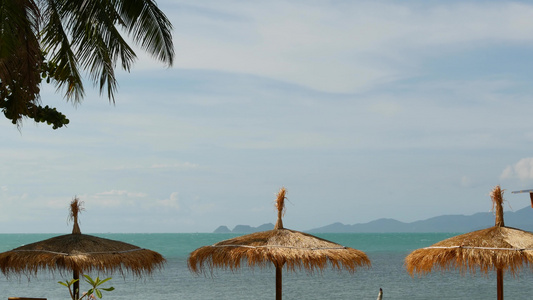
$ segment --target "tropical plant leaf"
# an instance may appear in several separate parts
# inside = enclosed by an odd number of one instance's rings
[[[66,287],[69,287],[70,285],[64,282],[60,281],[58,281],[58,283]]]
[[[96,285],[94,280],[89,276],[87,275],[83,275],[86,279],[87,282],[93,286],[95,286]]]
[[[111,277],[104,279],[97,282],[98,284],[99,285],[100,285],[112,279]]]

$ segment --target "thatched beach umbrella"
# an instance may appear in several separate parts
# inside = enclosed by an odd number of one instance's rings
[[[256,266],[263,267],[271,263],[276,267],[276,300],[282,299],[282,270],[284,266],[289,270],[294,271],[302,268],[311,273],[316,270],[323,270],[329,265],[337,269],[346,269],[351,273],[355,272],[357,267],[370,266],[370,261],[364,252],[347,247],[304,233],[284,228],[282,218],[284,211],[285,190],[283,187],[278,194],[276,204],[278,211],[278,220],[273,230],[254,233],[219,242],[213,245],[199,248],[192,252],[188,259],[188,266],[192,272],[201,273],[206,266],[211,270],[215,267],[227,268],[233,270],[238,269],[243,261],[250,267]]]
[[[82,209],[81,204],[76,197],[71,203],[71,212],[70,217],[74,222],[72,234],[63,235],[23,246],[0,254],[0,270],[7,276],[13,273],[32,275],[36,275],[38,270],[48,270],[52,272],[57,271],[61,272],[66,271],[73,272],[73,279],[79,279],[80,274],[96,271],[106,273],[120,272],[124,276],[128,271],[137,276],[151,273],[156,269],[161,268],[165,260],[159,253],[123,242],[82,234],[78,224],[78,214]],[[79,281],[74,284],[74,291],[76,295],[76,299],[79,298]]]
[[[525,265],[533,266],[533,233],[509,227],[504,226],[503,211],[503,191],[497,186],[490,192],[496,216],[495,226],[489,228],[460,235],[444,240],[429,247],[416,250],[406,257],[405,262],[407,270],[411,275],[415,273],[424,274],[431,272],[433,268],[442,270],[459,269],[462,273],[469,271],[473,273],[477,270],[486,273],[495,270],[497,274],[497,299],[503,299],[503,274],[505,270],[514,275]]]

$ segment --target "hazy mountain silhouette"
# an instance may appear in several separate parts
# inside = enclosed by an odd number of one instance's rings
[[[308,230],[305,232],[320,233],[345,233],[369,233],[392,232],[467,232],[477,230],[494,226],[495,218],[491,211],[486,213],[478,213],[471,215],[444,215],[431,218],[424,220],[407,223],[391,219],[380,219],[365,223],[360,223],[351,225],[347,225],[340,223],[336,223]],[[526,207],[515,212],[507,211],[504,214],[505,225],[509,227],[513,227],[529,231],[533,231],[533,208]]]
[[[220,226],[213,232],[216,233],[250,233],[264,231],[272,230],[274,228],[274,224],[270,223],[267,223],[257,227],[252,227],[248,225],[239,225],[235,226],[233,230],[231,230],[226,226]]]
[[[420,232],[468,232],[494,226],[495,218],[492,212],[478,213],[471,215],[443,215],[423,220],[406,223],[394,219],[386,218],[379,219],[366,223],[359,223],[351,225],[344,224],[339,222],[305,231],[311,233],[361,233]],[[515,212],[507,211],[504,214],[505,226],[517,228],[528,231],[533,231],[533,208],[528,206]],[[248,225],[237,225],[232,231],[226,226],[221,226],[214,231],[216,233],[250,233],[274,229],[273,223],[268,223],[257,227],[252,227]]]

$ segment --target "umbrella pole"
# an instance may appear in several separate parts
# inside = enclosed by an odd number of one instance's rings
[[[276,300],[282,300],[282,267],[280,266],[276,266]]]
[[[75,270],[74,269],[73,278],[74,280],[78,279],[73,285],[74,289],[75,300],[78,300],[79,298],[80,293],[79,291],[79,271]]]
[[[502,300],[504,299],[503,288],[503,269],[499,268],[497,270],[497,298],[498,300]]]

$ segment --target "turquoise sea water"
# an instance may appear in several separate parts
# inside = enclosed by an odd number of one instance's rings
[[[310,275],[305,272],[284,272],[283,281],[283,299],[376,299],[380,287],[384,289],[384,299],[496,299],[496,275],[468,274],[462,275],[455,271],[445,272],[438,271],[426,276],[413,278],[407,274],[403,265],[404,258],[410,251],[427,246],[456,234],[443,233],[375,234],[317,234],[317,236],[366,252],[372,263],[372,267],[360,269],[354,274],[329,270]],[[117,290],[104,294],[104,299],[157,299],[161,300],[180,299],[275,299],[275,273],[273,268],[255,269],[251,270],[245,267],[237,272],[218,270],[211,274],[197,276],[189,272],[186,261],[189,253],[199,247],[237,236],[236,234],[201,234],[94,234],[103,237],[123,241],[159,252],[167,259],[165,267],[147,278],[137,279],[127,275],[123,277],[119,274],[112,275],[110,283]],[[50,299],[69,299],[68,291],[56,282],[66,279],[68,275],[41,273],[36,277],[11,277],[7,279],[0,274],[0,300],[15,296],[44,297]],[[504,276],[505,297],[509,299],[531,299],[533,292],[533,273],[527,266],[517,277]],[[50,234],[0,234],[0,252],[7,251],[16,247],[55,236]]]

